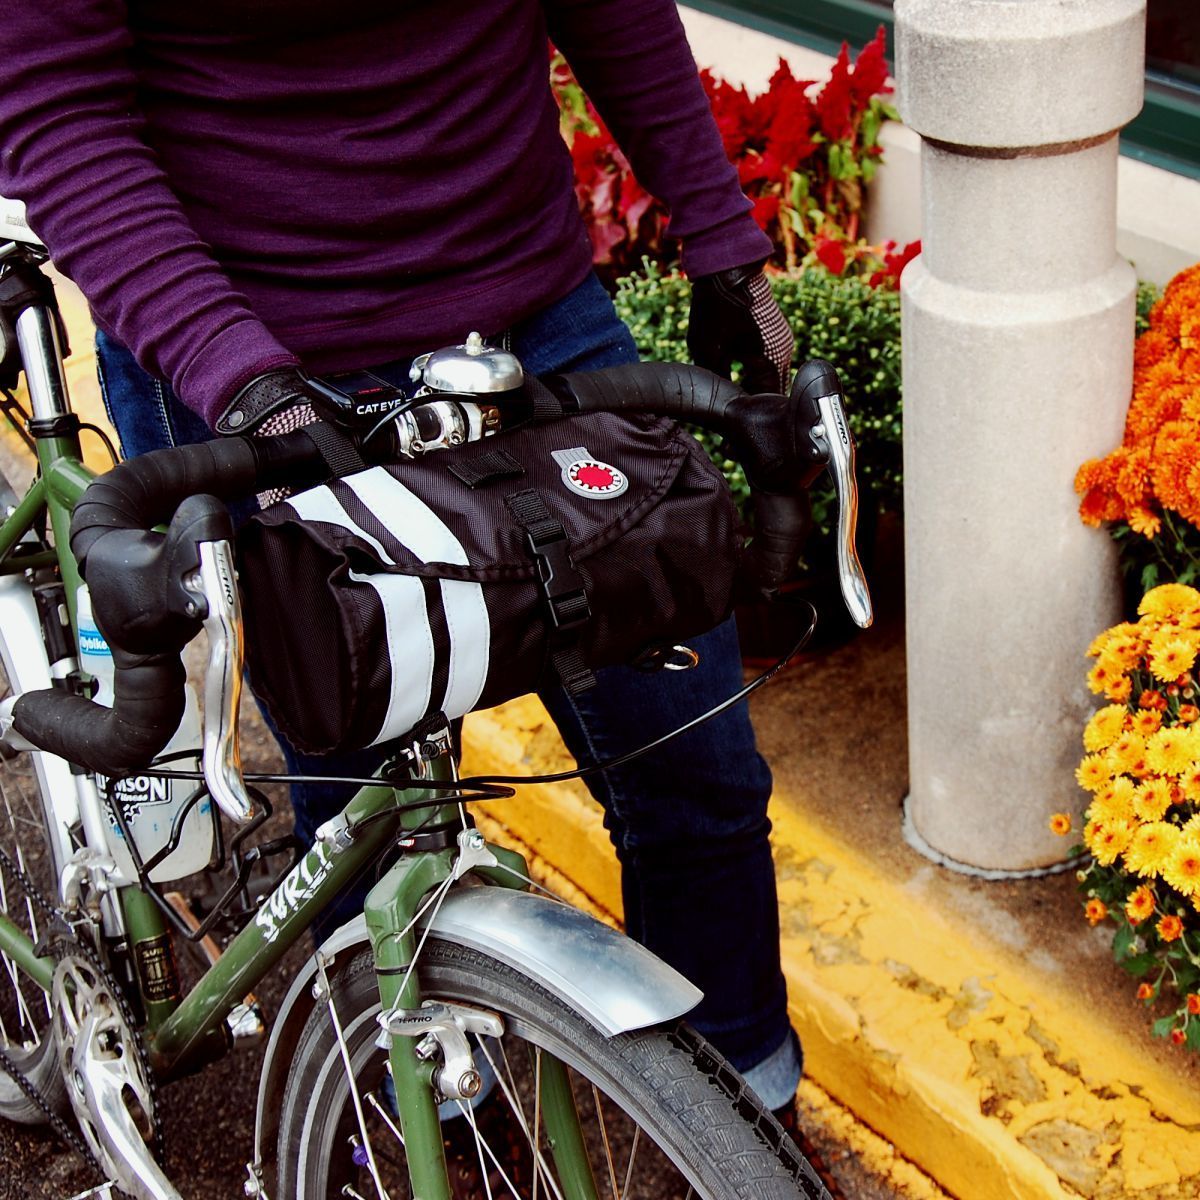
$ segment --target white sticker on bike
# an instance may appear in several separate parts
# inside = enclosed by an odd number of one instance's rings
[[[285,924],[307,900],[311,898],[330,873],[334,860],[333,851],[320,841],[309,854],[288,874],[255,915],[255,923],[262,929],[264,938],[269,943],[275,941]]]

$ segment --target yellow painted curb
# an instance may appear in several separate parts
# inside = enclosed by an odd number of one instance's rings
[[[960,1200],[1058,1200],[1081,1195],[1095,1200],[1192,1198],[1200,1196],[1200,1099],[1160,1065],[1134,1054],[1118,1028],[1109,1028],[1057,982],[971,926],[957,924],[816,827],[777,789],[772,808],[783,935],[783,953],[793,1019],[804,1042],[808,1074],[832,1096]],[[515,799],[485,805],[486,812],[603,913],[620,914],[617,866],[596,806],[577,783],[526,790]],[[541,705],[529,698],[468,718],[466,774],[560,770],[570,761]]]

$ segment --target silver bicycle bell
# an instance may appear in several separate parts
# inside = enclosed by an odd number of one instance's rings
[[[487,402],[486,396],[520,389],[525,378],[519,359],[508,351],[488,346],[477,332],[472,332],[463,344],[444,348],[415,358],[410,370],[411,381],[421,384],[413,399],[422,401],[415,409],[401,413],[396,420],[397,449],[402,456],[410,459],[434,450],[451,448],[492,435],[500,429],[501,421],[500,408]]]
[[[479,333],[471,332],[463,344],[443,348],[415,359],[410,370],[410,379],[423,385],[422,390],[471,396],[515,390],[523,384],[524,375],[519,359],[508,351],[486,345]]]

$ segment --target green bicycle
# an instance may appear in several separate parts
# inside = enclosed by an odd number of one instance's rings
[[[120,466],[96,482],[80,460],[79,427],[66,395],[54,298],[35,244],[0,243],[0,298],[18,344],[0,368],[23,368],[33,409],[27,426],[39,473],[0,526],[0,658],[6,678],[0,720],[0,1116],[22,1123],[52,1122],[96,1167],[106,1187],[157,1200],[181,1195],[163,1171],[159,1083],[205,1067],[259,1020],[244,999],[351,882],[376,871],[363,914],[330,936],[295,975],[272,1025],[260,1079],[253,1155],[244,1189],[249,1197],[408,1197],[441,1200],[464,1194],[594,1200],[600,1197],[824,1197],[814,1172],[734,1071],[682,1019],[700,996],[692,985],[636,943],[532,887],[522,858],[481,838],[465,809],[469,799],[498,794],[496,782],[457,780],[450,726],[432,721],[394,744],[388,764],[282,868],[265,894],[249,894],[250,866],[282,847],[249,845],[265,814],[262,798],[242,777],[235,730],[241,682],[241,617],[224,500],[313,473],[314,454],[275,455],[246,439],[160,452]],[[119,680],[113,708],[97,705],[81,662],[80,573],[70,539],[88,525],[135,530],[136,551],[109,568],[108,595],[88,565],[96,611],[133,613],[140,647],[114,652]],[[869,623],[870,604],[853,549],[853,452],[836,393],[804,408],[802,476],[831,465],[843,502],[841,563],[848,602]],[[190,821],[204,826],[203,866],[224,866],[222,903],[202,922],[179,915],[161,894]],[[180,649],[203,627],[209,641],[201,747],[156,759],[184,712]],[[145,789],[183,781],[187,794],[156,849],[142,854],[119,789],[132,781]],[[760,551],[777,565],[795,561],[798,489],[790,484],[760,497]],[[172,943],[230,933],[217,960],[184,995]],[[581,391],[581,406],[612,406],[611,393]],[[653,411],[670,409],[659,387]],[[795,402],[783,418],[800,428]],[[63,1120],[73,1112],[82,1141]]]

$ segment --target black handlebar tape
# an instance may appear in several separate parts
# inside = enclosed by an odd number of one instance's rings
[[[774,593],[793,574],[800,551],[811,528],[811,509],[806,492],[795,495],[778,495],[762,492],[753,492],[754,536],[749,552],[749,571],[755,585],[765,593]]]
[[[35,746],[110,777],[122,777],[145,767],[161,751],[183,718],[186,673],[178,653],[135,657],[114,647],[114,708],[109,708],[56,688],[23,693],[13,706],[13,728]]]
[[[671,417],[699,425],[718,433],[729,433],[729,407],[745,394],[738,386],[705,369],[681,364],[655,363],[637,363],[590,372],[574,373],[544,378],[544,382],[561,398],[567,411],[641,412]]]
[[[258,469],[258,457],[252,444],[247,439],[234,438],[154,451],[121,463],[91,483],[76,506],[71,520],[70,545],[86,578],[89,552],[98,539],[116,529],[145,531],[170,520],[179,504],[190,495],[211,494],[223,500],[252,493]]]
[[[223,501],[241,500],[269,487],[314,482],[329,475],[320,450],[304,429],[280,437],[256,439],[233,437],[192,445],[153,451],[122,463],[92,482],[75,508],[71,524],[70,545],[86,577],[88,554],[98,538],[114,529],[144,530],[169,521],[177,508],[187,497],[207,493]]]
[[[34,745],[105,775],[118,778],[145,767],[166,745],[183,716],[186,674],[178,653],[195,632],[198,618],[183,611],[191,596],[182,589],[182,581],[198,563],[196,543],[231,537],[230,516],[214,499],[242,499],[269,485],[329,474],[317,447],[303,431],[278,438],[255,440],[233,438],[149,453],[121,464],[92,482],[74,510],[69,541],[92,591],[95,613],[114,655],[114,705],[110,709],[58,688],[24,693],[13,705],[13,727]],[[166,535],[151,529],[170,520]]]

